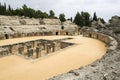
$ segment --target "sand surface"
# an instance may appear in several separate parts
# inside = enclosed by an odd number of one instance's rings
[[[77,36],[71,36],[71,37],[75,39],[67,40],[65,41],[68,42],[76,43],[77,44],[59,51],[52,53],[49,55],[45,57],[43,57],[37,60],[28,60],[23,58],[19,56],[14,55],[1,58],[0,59],[0,80],[45,80],[52,77],[57,75],[60,74],[65,73],[71,70],[76,69],[82,66],[84,66],[93,62],[98,59],[99,59],[106,53],[106,49],[105,44],[100,41],[99,41],[95,39],[88,38]],[[0,45],[2,45],[20,42],[34,39],[47,39],[51,40],[54,39],[58,39],[68,37],[70,37],[70,36],[44,36],[40,37],[35,37],[25,38],[13,39],[0,41]]]

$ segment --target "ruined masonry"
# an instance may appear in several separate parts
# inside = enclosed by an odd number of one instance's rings
[[[69,21],[67,21],[63,23],[61,23],[59,19],[43,19],[27,18],[15,16],[0,16],[0,40],[10,39],[15,38],[25,37],[38,36],[42,36],[59,35],[68,35],[72,36],[81,34],[85,37],[88,37],[100,40],[107,44],[107,46],[111,45],[109,44],[111,40],[110,39],[107,35],[102,34],[97,31],[84,29],[79,29],[78,26]],[[74,44],[70,43],[62,42],[62,40],[52,40],[54,41],[48,40],[41,39],[37,40],[29,41],[13,44],[1,45],[0,48],[0,57],[6,56],[9,55],[20,55],[26,57],[24,58],[29,58],[34,59],[47,55],[50,53],[54,52],[67,47]]]
[[[78,35],[78,26],[74,24],[70,21],[67,21],[63,23],[61,23],[59,19],[43,19],[27,18],[15,16],[0,16],[0,40],[10,39],[15,38],[27,37],[36,36],[42,36],[59,35]],[[25,57],[26,58],[30,58],[35,59],[46,55],[52,52],[54,52],[58,50],[62,49],[70,45],[70,43],[64,43],[60,40],[53,40],[55,41],[45,40],[40,39],[38,40],[29,41],[25,42],[13,44],[3,45],[0,46],[0,57],[3,57],[9,55],[20,55]]]

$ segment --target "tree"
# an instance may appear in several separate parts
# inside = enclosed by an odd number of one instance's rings
[[[87,12],[83,12],[82,10],[81,15],[78,11],[74,19],[74,23],[75,23],[80,26],[82,27],[85,26],[90,26],[91,24],[90,14]]]
[[[72,22],[72,18],[73,17],[66,19],[69,20]]]
[[[48,18],[48,14],[45,12],[42,13],[42,18]]]
[[[49,18],[55,18],[55,14],[53,10],[50,10],[49,13]]]
[[[28,8],[26,4],[25,3],[22,7],[24,11],[25,10]]]
[[[71,16],[70,20],[72,23],[73,20]]]
[[[5,2],[3,6],[0,2],[0,14],[2,15],[6,15],[6,10],[7,12],[6,8],[6,4]]]
[[[52,11],[54,10],[50,10],[50,15],[49,15],[45,12],[43,12],[39,10],[34,10],[34,9],[29,7],[25,4],[21,7],[23,8],[18,8],[14,10],[14,8],[13,10],[9,4],[7,9],[6,7],[6,3],[3,4],[3,6],[0,2],[0,15],[12,15],[23,16],[33,18],[31,17],[38,18],[58,18],[54,15],[56,14]]]
[[[97,21],[98,20],[96,14],[96,12],[94,12],[93,19],[93,21]]]
[[[65,16],[62,12],[59,16],[60,21],[62,22],[66,21]]]
[[[6,14],[9,15],[13,15],[12,12],[11,6],[9,4],[8,7]]]
[[[23,9],[19,8],[21,9],[17,9],[14,11],[14,15],[23,16],[24,16],[24,14]]]
[[[83,26],[82,19],[82,17],[78,11],[74,19],[74,23],[80,26]]]
[[[84,20],[85,26],[90,26],[90,22],[91,24],[90,19],[90,14],[88,12],[84,12]]]
[[[42,18],[42,11],[38,10],[35,12],[35,18]]]
[[[27,5],[23,4],[25,5],[23,5],[21,10],[24,16],[27,17],[29,16],[28,8]]]
[[[0,2],[0,16],[2,13],[2,4]]]
[[[10,11],[12,10],[10,4],[8,7],[9,12]]]

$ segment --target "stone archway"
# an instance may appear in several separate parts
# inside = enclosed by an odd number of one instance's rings
[[[56,35],[58,35],[58,32],[56,32]]]
[[[64,30],[64,26],[61,26],[61,30]]]
[[[66,35],[68,35],[68,32],[66,32]]]
[[[9,35],[7,34],[5,34],[5,38],[8,39],[9,39]]]

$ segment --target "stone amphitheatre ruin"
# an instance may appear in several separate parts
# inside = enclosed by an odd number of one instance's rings
[[[11,55],[15,55],[23,58],[23,57],[28,60],[33,60],[33,61],[45,56],[49,55],[49,54],[54,52],[59,51],[62,49],[67,48],[67,47],[76,45],[79,42],[69,42],[69,40],[70,40],[74,39],[72,38],[81,37],[77,35],[83,35],[81,36],[91,38],[104,42],[105,44],[104,48],[105,47],[107,47],[107,53],[116,49],[117,49],[117,41],[112,37],[110,36],[114,36],[112,34],[110,35],[106,34],[105,31],[111,31],[113,30],[105,29],[106,30],[101,29],[101,32],[96,30],[95,27],[91,28],[78,28],[78,26],[73,23],[69,21],[67,21],[63,23],[61,23],[59,19],[41,19],[27,18],[15,16],[0,16],[0,59],[1,63],[4,62],[2,59],[5,59]],[[64,74],[57,77],[50,79],[53,80],[93,80],[91,77],[91,79],[88,77],[82,78],[81,75],[78,78],[79,74],[73,70],[73,71],[68,70],[71,71],[67,74]],[[36,73],[36,75],[38,78],[27,78],[29,77],[25,78],[25,76],[21,78],[21,75],[15,75],[16,77],[10,77],[14,75],[15,74],[8,76],[10,75],[5,76],[7,72],[6,72],[3,70],[3,74],[0,72],[0,75],[4,75],[2,76],[4,77],[0,77],[1,80],[7,80],[8,78],[11,80],[21,80],[19,79],[28,80],[35,80],[33,79],[40,80],[44,80],[45,78],[38,79],[39,74],[38,76]],[[96,78],[96,80],[109,80],[106,76],[106,75],[102,77],[105,79],[102,79]],[[77,78],[70,77],[69,74],[72,74],[75,73],[75,75],[78,75]],[[5,68],[0,67],[0,71]],[[52,75],[48,78],[55,76],[57,75]],[[34,74],[30,74],[29,76],[31,76]],[[103,54],[100,58],[103,56],[103,58],[104,58]],[[65,77],[64,75],[69,75]],[[23,68],[26,66],[22,66]],[[88,62],[86,65],[89,64]],[[2,66],[4,67],[8,66],[6,65],[7,66]],[[91,63],[94,61],[90,62]],[[94,62],[93,65],[94,67]],[[67,39],[68,41],[66,41]],[[77,39],[76,41],[78,41]],[[116,80],[118,80],[117,78]],[[43,37],[40,37],[41,36]],[[106,54],[106,51],[105,52]],[[94,79],[95,80],[95,77]]]
[[[42,19],[44,20],[38,19],[34,19],[34,18],[32,19],[19,17],[15,16],[17,17],[6,16],[8,17],[4,16],[0,16],[0,23],[1,27],[0,32],[0,39],[2,40],[16,38],[25,37],[38,36],[42,36],[59,35],[77,35],[77,26],[69,21],[65,22],[66,23],[61,24],[60,20],[56,19]],[[42,49],[46,50],[47,54],[48,53],[51,51],[55,52],[54,51],[59,49],[65,46],[65,43],[61,44],[60,40],[49,41],[47,40],[37,39],[39,40],[34,40],[23,42],[15,43],[11,44],[13,43],[6,45],[1,45],[1,56],[9,55],[18,53],[26,55],[27,51],[31,53],[27,55],[29,56],[28,57],[32,56],[34,52],[33,53],[33,49],[35,51],[36,49],[36,57],[37,59],[40,55],[41,49],[42,48],[38,46],[43,44]]]

